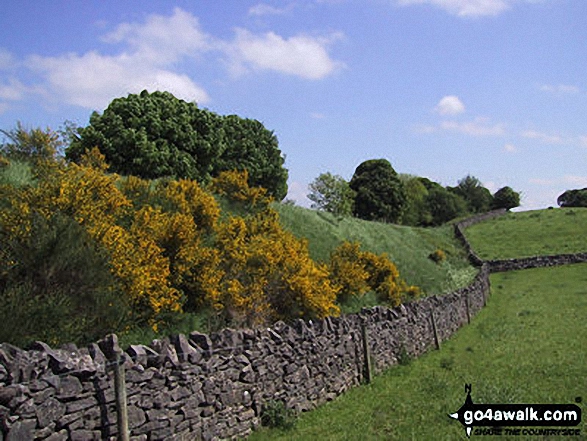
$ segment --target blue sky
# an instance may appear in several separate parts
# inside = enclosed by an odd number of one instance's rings
[[[20,120],[25,126],[59,128],[66,119],[85,126],[92,111],[102,111],[113,98],[144,90],[164,90],[216,112],[257,119],[277,134],[290,176],[288,197],[307,207],[307,184],[326,171],[349,178],[364,159],[387,158],[398,172],[421,175],[449,186],[471,173],[493,192],[506,184],[523,193],[523,210],[556,206],[556,197],[567,189],[587,187],[587,3],[583,0],[388,0],[196,1],[128,0],[64,1],[3,0],[0,17],[0,129],[11,129]]]

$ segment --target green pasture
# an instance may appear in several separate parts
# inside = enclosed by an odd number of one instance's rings
[[[559,209],[543,210],[509,213],[501,217],[474,225],[466,229],[465,233],[473,248],[480,257],[485,260],[503,259],[532,256],[587,252],[587,208],[557,208]]]

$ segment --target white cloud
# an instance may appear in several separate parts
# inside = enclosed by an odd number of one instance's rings
[[[461,100],[456,96],[450,95],[442,98],[439,102],[435,108],[435,112],[441,115],[456,115],[465,112],[465,107]]]
[[[281,15],[286,13],[293,9],[294,5],[293,2],[287,6],[282,8],[278,8],[264,3],[260,3],[251,7],[248,11],[249,15],[257,16],[272,15]]]
[[[440,8],[453,15],[460,17],[471,17],[496,16],[508,10],[516,3],[526,2],[527,3],[537,3],[537,0],[396,0],[396,4],[401,6],[418,5],[432,5]]]
[[[578,94],[581,90],[579,87],[571,85],[566,85],[562,84],[556,85],[550,85],[544,84],[539,86],[539,90],[546,92],[557,94]]]
[[[214,39],[203,32],[200,28],[198,19],[189,13],[184,11],[179,8],[175,8],[172,16],[150,15],[144,24],[136,23],[124,23],[119,25],[116,30],[104,36],[102,40],[108,43],[123,43],[131,50],[134,57],[159,65],[175,62],[183,56],[194,56],[212,48],[214,44]]]
[[[112,44],[121,44],[123,49],[118,55],[104,55],[93,50],[82,55],[70,54],[53,57],[33,56],[29,58],[27,64],[29,68],[42,74],[47,82],[44,86],[48,93],[67,103],[93,109],[104,109],[113,98],[139,92],[144,89],[151,91],[166,90],[187,101],[207,102],[209,98],[207,93],[185,74],[178,73],[173,70],[174,64],[186,57],[196,57],[213,46],[213,40],[201,31],[197,19],[188,13],[176,8],[171,16],[150,15],[144,23],[124,23],[119,25],[116,30],[104,36],[103,41]]]
[[[23,96],[27,89],[21,82],[14,78],[10,78],[5,84],[0,84],[0,100],[13,101],[21,100]]]
[[[479,117],[472,121],[468,122],[444,121],[440,124],[440,129],[448,131],[454,131],[473,136],[501,136],[505,134],[505,129],[503,124],[490,124],[489,119]]]
[[[518,150],[517,149],[513,144],[508,143],[504,145],[504,151],[508,152],[509,153],[514,153]]]
[[[200,62],[204,54],[212,53],[218,58],[227,57],[229,66],[240,73],[255,70],[271,70],[312,80],[324,78],[343,66],[340,62],[333,60],[327,51],[331,44],[341,38],[341,34],[334,33],[326,37],[314,37],[299,35],[287,39],[271,32],[259,36],[243,29],[235,29],[236,36],[232,41],[216,39],[202,30],[197,17],[176,7],[170,16],[150,14],[144,22],[122,23],[101,38],[115,49],[107,55],[95,50],[80,54],[72,53],[49,57],[35,55],[28,57],[24,65],[42,76],[43,82],[34,88],[53,100],[96,110],[104,109],[113,98],[146,90],[167,90],[179,98],[200,103],[210,102],[208,94],[192,77],[178,68],[186,61]],[[0,49],[0,68],[13,62],[10,54]],[[18,89],[0,84],[0,94],[14,97]]]
[[[268,70],[301,77],[305,79],[314,80],[322,79],[343,67],[343,63],[333,60],[328,53],[328,48],[333,42],[342,38],[342,34],[338,33],[332,34],[328,37],[312,37],[304,35],[297,35],[286,39],[272,32],[261,35],[256,35],[245,29],[236,29],[236,39],[228,50],[231,60],[233,72],[238,73],[246,72],[250,69],[257,70]]]
[[[15,60],[11,53],[5,49],[4,48],[0,48],[0,70],[6,70],[12,68],[15,64]]]
[[[521,136],[525,138],[530,139],[536,140],[542,143],[549,144],[563,144],[567,142],[564,138],[559,135],[554,135],[541,132],[533,130],[526,130],[521,133]]]

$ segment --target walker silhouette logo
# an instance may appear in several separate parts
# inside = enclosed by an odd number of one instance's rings
[[[540,427],[553,426],[566,427],[577,426],[581,421],[581,408],[574,404],[474,404],[471,395],[471,384],[465,384],[466,399],[462,407],[456,412],[448,415],[452,418],[457,420],[465,427],[467,436],[470,437],[474,427],[491,427],[491,429],[475,429],[475,434],[484,435],[526,435],[549,436],[553,435],[564,436],[575,436],[580,435],[580,429],[509,429],[505,427],[513,426]]]

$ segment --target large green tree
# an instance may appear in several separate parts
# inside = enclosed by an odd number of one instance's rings
[[[277,138],[258,121],[241,118],[233,115],[224,117],[177,98],[167,92],[144,92],[113,100],[102,114],[95,112],[91,115],[89,126],[78,130],[79,135],[66,150],[66,158],[77,162],[88,148],[98,147],[105,156],[113,171],[125,175],[134,175],[149,179],[168,176],[176,178],[190,178],[204,183],[226,170],[242,170],[246,168],[249,172],[249,186],[262,186],[279,201],[287,194],[287,171],[283,166],[284,160],[278,147]]]
[[[393,223],[399,222],[403,213],[406,203],[405,189],[396,172],[389,161],[385,159],[375,159],[365,161],[358,166],[350,182],[350,188],[356,192],[353,214],[357,217],[367,220],[372,220]]]
[[[440,225],[453,219],[467,214],[467,205],[465,199],[438,184],[430,189],[427,196],[427,204],[432,217],[431,225]]]

